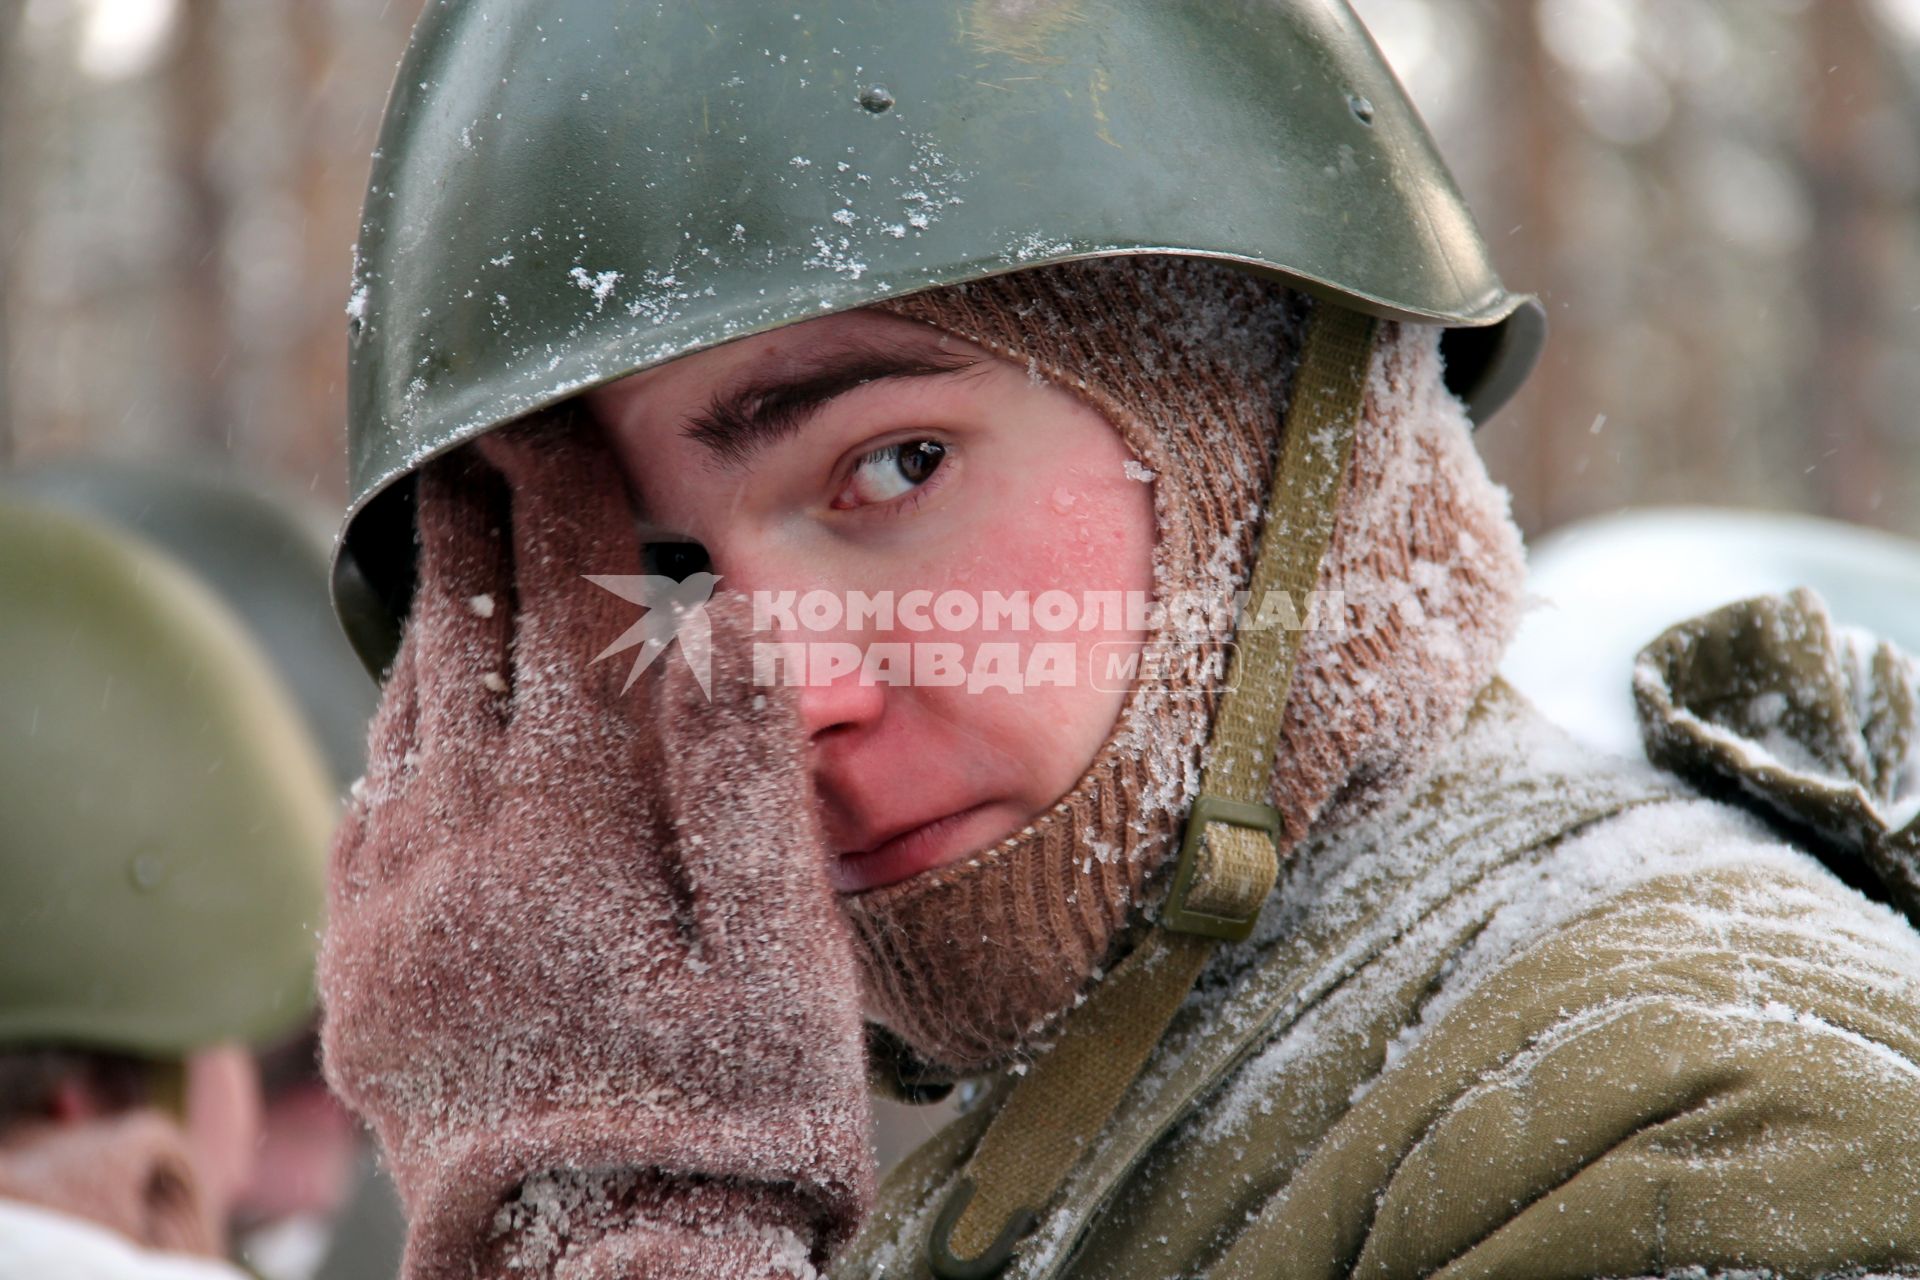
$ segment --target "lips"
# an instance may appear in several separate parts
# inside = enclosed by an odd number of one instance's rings
[[[898,830],[868,848],[838,853],[831,865],[831,878],[838,893],[851,894],[891,885],[938,866],[955,861],[994,838],[986,833],[992,824],[991,805],[983,802],[956,812]]]

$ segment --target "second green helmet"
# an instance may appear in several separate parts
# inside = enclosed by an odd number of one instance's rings
[[[132,531],[174,557],[215,590],[240,618],[296,697],[342,790],[363,771],[366,727],[375,709],[377,690],[333,621],[327,601],[328,543],[332,514],[311,497],[235,471],[212,456],[179,456],[160,462],[74,456],[42,460],[0,476],[0,497],[12,494],[93,516]]]
[[[722,342],[900,295],[1057,261],[1171,252],[1223,260],[1383,318],[1447,326],[1449,381],[1480,421],[1513,393],[1539,355],[1545,320],[1534,300],[1507,291],[1425,127],[1345,0],[983,0],[946,4],[826,0],[571,5],[501,0],[427,7],[394,85],[370,183],[349,311],[351,507],[335,565],[336,604],[361,656],[376,670],[390,659],[413,580],[409,477],[429,458],[585,389]]]
[[[168,1058],[223,1041],[262,1043],[294,1029],[311,1010],[313,958],[322,917],[326,842],[336,814],[334,787],[294,703],[240,622],[201,580],[150,545],[117,529],[41,505],[0,500],[0,923],[0,1047],[63,1046]]]

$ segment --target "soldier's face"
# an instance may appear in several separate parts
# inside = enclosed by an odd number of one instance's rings
[[[1151,593],[1154,521],[1151,489],[1114,428],[1085,402],[1008,361],[929,327],[877,312],[819,318],[684,358],[588,393],[588,407],[606,427],[628,476],[648,546],[647,571],[675,576],[707,568],[729,589],[755,598],[757,665],[764,679],[799,684],[799,703],[838,888],[859,893],[960,859],[1017,831],[1070,789],[1109,735],[1126,696],[1125,662],[1144,638],[1112,604]]]

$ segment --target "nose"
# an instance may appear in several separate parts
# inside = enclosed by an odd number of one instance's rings
[[[885,690],[876,683],[863,683],[857,672],[826,683],[803,685],[798,692],[798,709],[802,730],[809,741],[817,743],[829,737],[841,736],[878,724],[885,707]]]
[[[879,637],[870,631],[851,630],[839,625],[788,630],[790,622],[757,639],[796,643],[802,647],[797,705],[802,731],[809,741],[818,744],[829,738],[850,739],[855,730],[877,726],[887,707],[887,687],[863,676],[862,670],[845,670],[850,661],[858,665],[867,645]],[[784,598],[790,615],[794,596],[821,591],[845,598],[844,586],[817,563],[805,561],[775,546],[761,545],[743,537],[724,548],[725,585],[752,598],[757,591]],[[716,566],[722,563],[722,550],[711,549]]]

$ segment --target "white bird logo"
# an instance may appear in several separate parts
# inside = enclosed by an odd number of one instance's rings
[[[684,657],[705,695],[711,700],[711,623],[704,607],[720,577],[702,570],[679,580],[659,575],[584,575],[591,583],[649,610],[592,661],[597,662],[638,645],[639,651],[622,691],[626,692],[654,660],[678,637]]]

